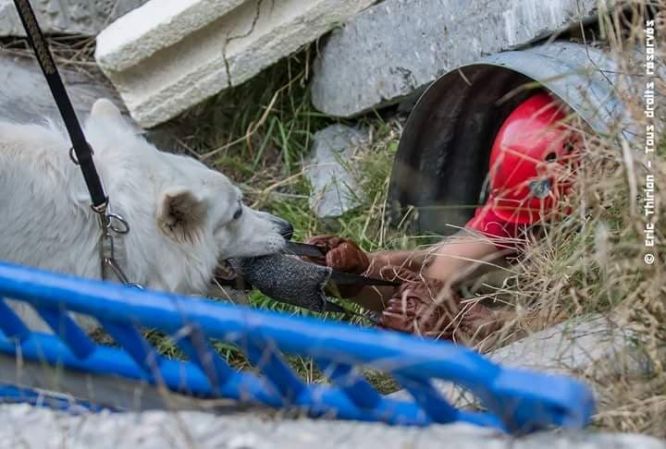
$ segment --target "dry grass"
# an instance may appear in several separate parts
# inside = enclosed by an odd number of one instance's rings
[[[101,79],[102,77],[94,60],[95,38],[74,35],[48,36],[49,46],[55,61],[59,69],[68,69],[83,73],[95,79]],[[10,37],[0,38],[0,49],[2,49],[3,53],[18,56],[24,58],[33,58],[33,51],[30,47],[25,39]]]
[[[639,372],[591,370],[585,375],[599,393],[599,410],[594,423],[606,430],[643,432],[666,438],[666,374],[664,370],[666,349],[666,279],[664,275],[666,248],[666,188],[666,142],[663,123],[657,118],[652,121],[658,127],[657,154],[645,155],[643,135],[631,144],[617,135],[599,136],[586,131],[583,124],[573,123],[584,135],[584,152],[573,195],[568,199],[572,212],[568,218],[545,225],[538,236],[511,268],[511,276],[489,296],[500,302],[513,304],[515,314],[498,341],[505,342],[572,317],[595,313],[603,314],[620,327],[634,331],[636,348],[647,355],[650,364]],[[624,74],[640,74],[643,69],[635,63],[635,52],[643,53],[644,4],[637,2],[633,16],[614,14],[604,18],[601,28]],[[644,113],[643,78],[627,75],[617,87],[617,93],[640,130],[644,130],[649,120]],[[646,220],[642,206],[647,174],[654,174],[656,213],[652,221],[655,225],[656,247],[647,249],[644,243]],[[654,264],[648,264],[643,260],[648,251],[657,255]],[[666,85],[663,80],[657,80],[657,90],[666,95]],[[660,59],[664,62],[664,48],[662,43]]]
[[[663,414],[666,403],[666,378],[663,370],[666,339],[666,283],[663,272],[665,260],[659,259],[651,266],[643,261],[646,250],[643,244],[643,218],[631,210],[627,173],[632,169],[639,180],[644,169],[636,160],[629,170],[620,150],[608,141],[592,139],[588,144],[578,183],[578,194],[571,200],[575,206],[572,218],[548,226],[542,238],[536,240],[512,268],[513,274],[504,287],[498,289],[495,294],[499,301],[510,301],[516,313],[503,336],[504,342],[512,340],[517,336],[536,331],[572,317],[596,313],[603,314],[619,326],[634,331],[639,349],[648,355],[652,367],[643,376],[625,377],[616,373],[589,372],[588,377],[602,397],[597,422],[606,429],[647,432],[666,437]],[[660,185],[666,182],[666,163],[661,159],[654,172]],[[658,239],[662,241],[666,215],[662,209],[659,214]],[[663,256],[665,244],[660,243],[655,253]],[[661,191],[658,202],[664,204],[666,192]]]

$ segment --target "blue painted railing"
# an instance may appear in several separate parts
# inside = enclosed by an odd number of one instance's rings
[[[20,354],[23,358],[95,374],[112,375],[166,387],[172,391],[203,398],[231,398],[239,401],[308,411],[309,415],[417,426],[462,421],[512,432],[527,432],[555,426],[578,428],[587,424],[593,410],[593,398],[588,388],[574,379],[502,367],[468,349],[445,342],[428,341],[405,335],[228,305],[201,299],[135,289],[114,284],[62,275],[0,262],[0,351],[7,354]],[[451,406],[432,385],[436,378],[459,384],[476,395],[488,411],[482,412],[463,411]],[[358,367],[368,367],[388,373],[411,394],[411,400],[401,400],[380,395],[358,371]],[[283,359],[284,352],[312,358],[330,381],[330,385],[304,383]],[[142,329],[157,329],[168,334],[187,357],[188,361],[169,359],[160,355],[142,335]],[[68,311],[95,317],[119,346],[105,346],[92,341],[68,315]],[[32,332],[1,297],[29,303],[56,334]],[[233,344],[246,354],[257,372],[236,371],[212,348],[212,339]]]

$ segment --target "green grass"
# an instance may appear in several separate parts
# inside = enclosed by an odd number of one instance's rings
[[[310,186],[302,171],[303,165],[311,150],[313,133],[339,121],[322,114],[313,109],[307,89],[312,58],[311,50],[307,48],[269,68],[250,81],[219,94],[180,118],[177,124],[180,129],[191,130],[188,136],[182,138],[182,143],[212,168],[218,169],[234,180],[244,192],[247,202],[256,208],[268,211],[289,221],[295,228],[295,240],[302,241],[314,235],[325,233],[333,233],[355,239],[366,250],[403,246],[408,243],[397,234],[391,235],[384,224],[384,209],[389,176],[398,140],[398,133],[395,124],[384,122],[379,116],[362,119],[360,125],[372,130],[372,140],[348,165],[359,186],[360,206],[339,218],[322,220],[316,218],[311,211],[308,202]],[[251,292],[250,301],[254,306],[298,314],[310,314],[305,311],[274,301],[258,292]]]
[[[194,130],[184,141],[192,150],[200,155],[202,160],[213,166],[221,169],[234,180],[254,186],[269,184],[299,172],[302,158],[308,153],[313,133],[331,123],[331,119],[315,111],[311,107],[307,87],[309,62],[312,57],[307,49],[269,68],[248,82],[223,92],[188,113],[178,121],[182,128]]]

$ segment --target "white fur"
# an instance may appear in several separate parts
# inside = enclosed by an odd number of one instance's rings
[[[94,161],[110,200],[111,210],[125,217],[132,228],[128,235],[118,237],[120,263],[130,280],[151,288],[189,294],[202,294],[206,292],[216,265],[221,260],[233,257],[246,257],[274,253],[283,248],[284,241],[279,228],[270,215],[242,206],[242,216],[233,219],[241,200],[240,191],[222,174],[208,168],[193,158],[161,152],[147,142],[123,119],[118,110],[110,101],[102,99],[96,102],[85,125],[85,134],[94,151]],[[98,244],[100,232],[80,170],[69,158],[69,142],[64,131],[50,123],[43,125],[26,125],[0,122],[0,259],[90,278],[101,278]]]

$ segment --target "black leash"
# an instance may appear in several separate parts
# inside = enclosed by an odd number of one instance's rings
[[[82,129],[46,41],[40,28],[33,10],[28,0],[14,0],[17,11],[26,32],[28,41],[33,50],[41,68],[66,128],[71,142],[70,157],[74,163],[80,167],[92,202],[91,208],[97,215],[101,231],[100,244],[101,272],[103,279],[108,279],[112,273],[124,284],[141,288],[140,285],[131,283],[125,275],[116,260],[113,234],[121,235],[129,233],[129,226],[123,216],[109,212],[109,199],[105,192],[93,160],[93,153],[92,149],[86,140]]]
[[[26,32],[28,41],[33,50],[48,84],[65,125],[72,144],[72,149],[76,157],[75,161],[80,167],[91,198],[93,211],[106,216],[108,200],[93,161],[93,152],[84,135],[71,102],[38,23],[33,10],[28,0],[13,0]]]

